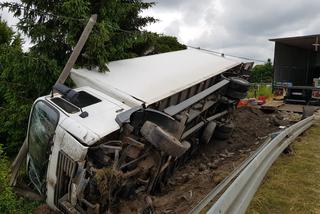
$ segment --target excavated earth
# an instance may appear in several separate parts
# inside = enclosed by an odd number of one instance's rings
[[[292,124],[288,115],[280,112],[269,113],[265,113],[255,108],[247,107],[243,107],[236,110],[233,115],[233,119],[235,128],[230,139],[226,141],[220,141],[213,139],[208,145],[202,145],[197,153],[182,167],[170,178],[168,183],[158,195],[152,196],[148,199],[152,206],[155,213],[164,213],[168,214],[181,213],[187,213],[212,189],[238,166],[254,151],[261,145],[269,134],[278,131],[280,126],[288,126]],[[120,209],[120,213],[142,213],[143,209],[146,205],[146,199],[144,195],[137,195],[132,197],[132,200],[121,201]],[[35,210],[35,213],[51,213],[43,211],[47,208],[42,206]]]
[[[168,184],[160,194],[155,196],[151,196],[152,203],[155,213],[164,213],[168,214],[181,213],[187,213],[212,189],[230,173],[256,149],[261,145],[269,134],[278,131],[280,126],[288,126],[292,123],[281,112],[265,113],[258,109],[247,107],[243,107],[236,110],[233,116],[234,120],[235,128],[230,139],[226,141],[218,141],[213,139],[211,143],[202,146],[199,151],[195,154],[193,158],[175,173],[169,180]],[[121,206],[121,213],[141,213],[144,206],[145,208],[145,200],[144,195],[129,201],[122,201]]]

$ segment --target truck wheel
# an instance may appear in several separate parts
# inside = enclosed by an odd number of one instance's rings
[[[170,134],[155,124],[149,121],[146,121],[143,125],[141,129],[141,133],[146,139],[149,142],[154,146],[165,153],[174,157],[179,157],[185,153],[190,147],[191,146],[189,142],[185,141],[181,142]]]
[[[231,133],[234,129],[234,124],[231,122],[226,124],[220,125],[218,125],[216,129],[217,132],[227,133]]]
[[[212,137],[217,125],[215,122],[212,121],[208,123],[204,129],[201,137],[201,142],[207,144],[209,143]]]
[[[217,126],[216,130],[214,134],[214,135],[217,139],[224,140],[225,140],[231,137],[232,133],[234,129],[234,124],[231,122],[232,123],[224,124]]]
[[[236,91],[232,89],[229,88],[226,95],[231,98],[234,99],[244,99],[247,95],[247,93],[246,92],[242,92]]]
[[[221,140],[226,140],[230,138],[232,133],[233,132],[228,133],[220,132],[215,132],[214,135],[215,138]]]
[[[247,80],[237,77],[231,77],[230,80],[229,88],[233,89],[233,91],[243,92],[247,92],[249,90],[250,84]]]

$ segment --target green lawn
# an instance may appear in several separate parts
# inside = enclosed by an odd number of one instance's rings
[[[320,123],[318,122],[302,136],[299,137],[293,145],[295,155],[281,155],[274,165],[272,166],[250,205],[247,212],[249,214],[254,214],[258,213],[267,214],[280,214],[320,213]]]
[[[272,89],[272,87],[265,85],[260,85],[262,86],[257,87],[259,86],[251,86],[248,92],[247,97],[248,98],[253,98],[261,96],[265,96],[265,97],[269,98],[273,96]]]

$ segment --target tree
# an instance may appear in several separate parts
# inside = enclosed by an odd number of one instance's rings
[[[20,36],[16,34],[0,19],[0,35],[5,35],[6,39],[1,41],[0,46],[0,114],[0,140],[5,143],[4,148],[9,155],[17,151],[26,133],[27,124],[30,108],[34,100],[38,97],[48,93],[59,74],[59,70],[56,61],[34,52],[27,53],[23,53],[21,46],[21,41]]]
[[[19,35],[15,33],[0,19],[0,143],[5,142],[4,149],[10,155],[17,151],[26,134],[28,118],[32,103],[38,97],[48,94],[57,79],[91,14],[98,13],[98,20],[77,62],[77,66],[98,66],[103,70],[107,69],[105,64],[109,61],[177,50],[187,48],[178,42],[176,38],[143,31],[141,29],[145,26],[156,21],[153,17],[141,17],[139,12],[154,5],[153,3],[145,3],[140,0],[107,0],[103,1],[87,0],[57,0],[53,1],[39,0],[21,0],[21,3],[0,3],[0,7],[8,7],[19,19],[18,28],[25,34],[30,37],[34,45],[28,53],[23,53],[21,46],[22,41]]]
[[[268,59],[268,62],[264,64],[260,65],[256,65],[252,70],[250,76],[250,82],[257,83],[271,83],[273,78],[273,66],[270,59]]]
[[[92,0],[58,0],[54,1],[38,0],[21,0],[22,4],[14,3],[3,3],[1,7],[7,7],[13,12],[15,16],[21,16],[18,26],[25,34],[29,36],[35,45],[31,48],[36,52],[57,60],[59,66],[63,66],[76,43],[90,15],[94,13],[98,13],[98,19],[93,31],[88,40],[80,57],[77,62],[78,65],[93,66],[98,65],[103,70],[107,69],[105,65],[108,61],[134,57],[143,55],[142,46],[145,50],[152,48],[147,46],[153,44],[157,36],[160,42],[163,38],[157,35],[141,31],[143,27],[156,21],[153,17],[141,17],[140,12],[149,8],[155,3],[147,3],[140,0],[125,0],[127,1],[111,0],[100,1]],[[171,45],[175,51],[180,44],[175,40],[171,38]],[[158,48],[157,53],[170,51],[172,50],[169,46],[166,48]],[[180,48],[185,49],[185,47]]]

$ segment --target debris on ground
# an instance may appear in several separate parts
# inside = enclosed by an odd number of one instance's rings
[[[255,108],[243,107],[236,110],[233,116],[235,128],[230,139],[226,141],[219,141],[214,139],[211,143],[202,146],[190,161],[182,167],[170,178],[162,192],[154,196],[150,197],[155,213],[188,213],[205,195],[228,175],[258,147],[266,138],[268,134],[278,131],[280,126],[288,126],[292,123],[289,118],[285,120],[281,112],[265,113]],[[121,213],[136,213],[140,211],[142,206],[145,204],[143,196],[136,196],[121,202]]]
[[[47,204],[43,204],[39,206],[33,211],[33,214],[58,214],[58,212],[56,212],[51,209],[50,208]]]
[[[297,122],[301,120],[302,118],[302,114],[295,113],[293,112],[288,112],[284,111],[280,114],[282,114],[284,120],[293,122]]]

